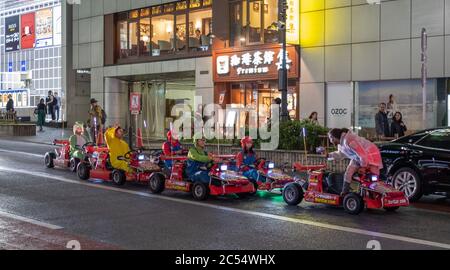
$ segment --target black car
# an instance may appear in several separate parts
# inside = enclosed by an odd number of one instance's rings
[[[442,192],[449,196],[450,194],[450,127],[422,131],[408,136],[403,137],[388,143],[380,144],[379,146],[383,160],[384,166],[382,174],[398,189],[405,192],[411,201],[419,200],[422,196],[438,192]]]

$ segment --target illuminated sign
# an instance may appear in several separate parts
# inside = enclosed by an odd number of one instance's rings
[[[287,20],[286,23],[286,33],[287,43],[289,44],[296,45],[300,45],[300,18],[299,20],[300,14],[300,1],[298,0],[288,0]]]
[[[13,17],[9,17],[5,19],[5,52],[9,52],[16,51],[20,49],[20,39],[19,16],[15,16]]]

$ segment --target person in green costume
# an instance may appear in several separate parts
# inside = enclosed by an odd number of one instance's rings
[[[80,148],[84,145],[90,141],[87,138],[84,134],[84,128],[83,123],[77,121],[73,127],[73,131],[74,135],[71,136],[69,140],[70,142],[70,155],[72,158],[76,158],[80,160],[84,160],[85,156],[83,150]]]

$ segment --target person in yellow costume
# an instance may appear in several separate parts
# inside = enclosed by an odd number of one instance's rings
[[[120,126],[116,125],[116,126],[108,129],[105,133],[105,138],[108,149],[109,149],[110,161],[113,168],[122,170],[128,173],[132,173],[133,171],[129,166],[128,161],[122,160],[118,160],[118,157],[124,157],[126,153],[130,152],[130,148],[123,138],[124,134],[124,130]]]

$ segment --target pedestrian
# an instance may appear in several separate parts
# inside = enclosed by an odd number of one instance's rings
[[[351,183],[353,179],[353,175],[358,172],[360,173],[369,171],[373,174],[380,176],[380,171],[383,167],[381,155],[377,146],[364,138],[358,136],[344,127],[343,129],[332,129],[328,134],[330,142],[338,147],[338,151],[329,154],[329,157],[339,160],[346,158],[350,159],[350,162],[346,170],[344,177],[344,182],[341,196],[344,196],[350,192]]]
[[[12,98],[12,96],[10,93],[8,96],[8,101],[6,107],[6,111],[9,112],[14,112],[14,102]]]
[[[94,98],[93,97],[90,101],[91,106],[89,112],[89,116],[87,121],[87,125],[89,129],[90,142],[91,141],[95,143],[97,142],[97,136],[99,133],[99,131],[103,131],[103,122],[104,124],[103,117],[103,110],[99,104],[98,106],[98,101]]]
[[[42,97],[42,99],[40,99],[40,103],[37,106],[36,111],[35,109],[35,114],[37,114],[37,124],[39,127],[39,131],[41,132],[45,131],[43,130],[43,126],[45,122],[46,111],[47,107],[45,103],[45,101]]]
[[[377,114],[375,116],[375,125],[376,133],[377,137],[381,138],[390,136],[390,133],[388,119],[386,111],[386,103],[380,103],[379,106],[379,110]]]
[[[314,124],[319,125],[318,117],[318,113],[316,112],[312,112],[309,117],[308,120],[310,123]]]
[[[54,95],[54,109],[56,116],[56,121],[59,122],[60,116],[60,110],[61,102],[61,98],[59,97],[57,92],[55,92]]]
[[[405,131],[407,131],[407,128],[402,119],[402,115],[400,112],[396,112],[394,115],[393,120],[391,124],[391,132],[392,137],[396,137],[396,138],[405,136]]]
[[[51,115],[52,122],[53,121],[55,121],[55,115],[54,108],[55,100],[52,91],[48,91],[48,95],[45,101],[47,106],[47,113]]]

